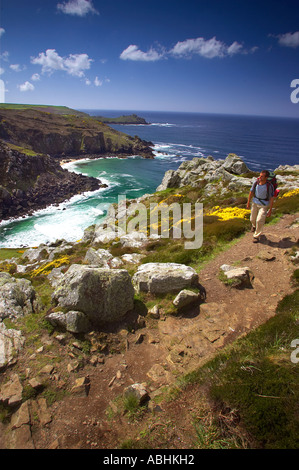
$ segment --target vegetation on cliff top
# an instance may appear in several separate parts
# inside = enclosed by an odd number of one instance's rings
[[[9,143],[37,153],[44,153],[53,156],[77,156],[86,154],[93,155],[119,155],[124,156],[137,154],[149,158],[153,158],[151,143],[142,140],[136,136],[132,137],[114,129],[87,114],[76,111],[66,107],[62,107],[38,105],[12,105],[0,105],[0,138]]]
[[[112,118],[100,116],[96,116],[94,117],[95,119],[104,123],[113,124],[141,124],[145,125],[148,124],[145,119],[140,117],[135,114],[130,114],[132,115],[123,115],[119,117]]]

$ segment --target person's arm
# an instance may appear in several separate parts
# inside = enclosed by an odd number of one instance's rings
[[[251,200],[253,195],[253,191],[250,191],[248,198],[247,204],[247,208],[248,210],[250,206],[250,202]]]
[[[274,201],[274,197],[275,196],[271,197],[269,207],[269,209],[267,213],[267,217],[270,217],[271,215]]]

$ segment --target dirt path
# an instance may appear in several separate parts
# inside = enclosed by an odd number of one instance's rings
[[[177,376],[197,367],[215,354],[224,345],[264,322],[274,314],[278,301],[293,290],[289,281],[294,268],[286,253],[299,239],[299,225],[291,225],[298,217],[298,215],[285,215],[276,225],[266,225],[262,241],[258,244],[252,244],[252,234],[248,233],[228,250],[220,254],[200,271],[200,281],[206,290],[207,295],[206,302],[182,317],[164,317],[146,320],[146,326],[133,333],[122,332],[120,336],[125,346],[120,353],[107,356],[104,363],[93,366],[89,364],[83,369],[74,374],[74,378],[89,376],[90,388],[88,396],[76,396],[72,395],[54,403],[50,408],[52,420],[44,426],[36,425],[31,426],[32,437],[35,448],[91,448],[114,449],[135,432],[134,425],[129,423],[125,415],[113,414],[117,406],[117,398],[122,395],[124,388],[134,383],[145,383],[151,399],[166,386],[174,382]],[[189,414],[198,412],[196,405],[202,398],[193,390],[191,394],[184,394],[173,405],[164,403],[155,410],[164,414],[163,423],[149,421],[160,433],[161,443],[165,438],[165,446],[176,448],[193,447],[187,429],[190,421]],[[238,266],[248,266],[254,274],[252,288],[238,289],[226,286],[218,277],[220,266],[224,264],[234,264]],[[167,420],[171,425],[166,427]]]

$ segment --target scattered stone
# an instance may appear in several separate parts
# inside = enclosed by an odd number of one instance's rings
[[[54,370],[54,366],[50,364],[49,364],[45,366],[44,366],[39,373],[39,374],[44,375],[50,375],[52,374]]]
[[[114,376],[110,381],[108,384],[109,387],[111,387],[116,379],[116,376]]]
[[[24,425],[29,425],[30,423],[30,416],[29,412],[28,401],[25,401],[20,407],[12,416],[12,418],[10,424],[11,430],[13,430],[19,428]]]
[[[221,329],[218,329],[213,328],[209,329],[205,329],[204,332],[204,336],[212,343],[213,343],[219,339],[219,338],[225,334],[225,331]]]
[[[91,365],[95,366],[99,363],[99,359],[98,356],[94,355],[90,357],[89,361]]]
[[[67,369],[69,373],[76,372],[80,369],[80,363],[77,361],[73,362],[75,363],[70,363],[67,365]]]
[[[260,250],[258,256],[258,258],[264,261],[272,261],[276,259],[276,256],[269,250]]]
[[[198,275],[194,269],[186,265],[175,263],[147,263],[140,266],[134,275],[132,280],[137,292],[141,291],[156,294],[171,292],[175,292],[185,288],[197,285],[198,281]]]
[[[156,382],[160,385],[165,385],[174,382],[174,378],[172,374],[168,371],[161,365],[159,364],[155,364],[147,373],[148,377],[155,382]]]
[[[0,321],[0,370],[7,366],[11,365],[17,361],[16,356],[23,348],[26,339],[22,336],[21,331],[13,329],[7,329],[4,323]]]
[[[73,394],[80,396],[87,396],[89,392],[90,386],[90,381],[88,377],[81,377],[83,378],[79,378],[75,381],[75,385],[72,387],[71,392]]]
[[[32,437],[31,432],[30,425],[24,425],[22,426],[17,428],[11,432],[9,438],[9,442],[6,448],[23,450],[35,449],[35,446]]]
[[[144,404],[145,402],[149,400],[149,396],[147,391],[143,385],[139,383],[135,383],[124,390],[124,396],[125,398],[131,395],[134,395],[138,400],[140,405]]]
[[[18,375],[13,373],[9,381],[1,387],[0,394],[0,403],[2,402],[4,404],[13,407],[19,405],[22,401],[22,396],[23,388]]]
[[[159,309],[158,305],[156,305],[153,307],[148,312],[148,313],[151,318],[158,319],[160,318]]]
[[[66,335],[64,334],[60,334],[55,337],[59,342],[59,343],[64,344],[65,344],[66,339]]]
[[[232,266],[224,264],[220,268],[224,274],[228,281],[232,281],[232,285],[236,287],[252,287],[251,283],[254,277],[249,267],[242,267],[236,268]]]
[[[37,416],[42,427],[52,422],[52,416],[47,406],[47,403],[45,398],[39,398],[36,400],[30,400],[30,412],[31,416]]]
[[[43,388],[43,384],[41,383],[39,379],[35,378],[33,378],[29,380],[29,383],[32,388],[36,390],[38,390],[42,388]]]
[[[179,293],[174,300],[173,303],[178,309],[180,309],[196,302],[199,298],[198,294],[192,291],[186,289],[179,292]]]
[[[72,310],[66,313],[60,312],[53,312],[48,315],[47,319],[53,326],[62,328],[72,333],[85,333],[91,330],[91,324],[87,316],[82,312]]]

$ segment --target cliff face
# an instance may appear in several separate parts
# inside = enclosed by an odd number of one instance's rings
[[[35,210],[46,207],[51,204],[63,202],[76,194],[88,191],[92,191],[105,186],[101,184],[98,179],[72,173],[62,168],[58,162],[49,156],[41,155],[26,155],[14,150],[10,149],[5,143],[0,141],[0,220],[22,215],[27,214]]]
[[[87,115],[57,114],[51,112],[47,112],[32,108],[22,109],[4,109],[0,108],[0,138],[13,144],[40,153],[48,154],[52,156],[75,156],[91,154],[98,155],[134,155],[138,154],[146,158],[153,158],[150,142],[146,142],[135,136],[134,138],[111,128],[107,125]]]

